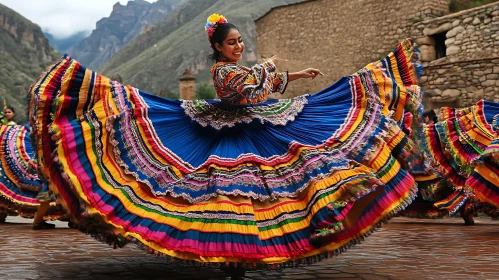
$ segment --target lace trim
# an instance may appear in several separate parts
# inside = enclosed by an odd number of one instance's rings
[[[183,100],[181,106],[190,118],[204,127],[210,126],[218,130],[227,127],[233,127],[239,123],[250,123],[255,120],[259,120],[262,124],[266,122],[276,125],[285,125],[293,121],[302,111],[304,107],[308,102],[308,94],[291,99],[282,99],[275,103],[267,105],[245,106],[243,107],[226,109],[222,108],[221,103],[209,103],[204,100]]]

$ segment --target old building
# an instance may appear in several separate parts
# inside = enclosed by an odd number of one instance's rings
[[[190,69],[186,69],[183,74],[183,75],[179,80],[179,98],[183,100],[193,100],[195,97],[195,78],[191,73]]]
[[[474,103],[480,99],[484,99],[499,102],[499,2],[433,19],[423,21],[413,26],[412,36],[416,38],[422,52],[422,59],[425,66],[424,75],[421,79],[421,85],[425,91],[429,106],[439,107],[446,104],[455,107],[467,106]]]
[[[307,67],[315,67],[320,69],[327,75],[315,80],[301,80],[290,84],[286,93],[286,97],[316,92],[343,76],[348,75],[369,63],[383,57],[395,47],[401,39],[412,36],[421,46],[422,58],[425,68],[421,81],[429,106],[450,105],[461,106],[468,105],[481,98],[499,101],[499,49],[499,2],[449,15],[449,0],[415,0],[405,1],[383,0],[353,0],[347,1],[311,0],[302,3],[274,8],[256,21],[259,57],[269,57],[276,54],[289,61],[278,63],[279,70],[297,71]]]

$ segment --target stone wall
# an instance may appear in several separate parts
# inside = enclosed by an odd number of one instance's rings
[[[317,91],[331,84],[342,76],[351,74],[371,62],[386,56],[397,45],[399,41],[411,34],[414,23],[420,22],[425,19],[438,17],[448,13],[449,0],[416,0],[406,1],[384,0],[355,0],[343,1],[321,0],[313,0],[306,2],[273,9],[269,13],[257,20],[256,29],[259,57],[269,57],[276,54],[289,61],[277,63],[279,70],[297,71],[307,67],[315,67],[323,71],[325,75],[313,80],[301,80],[291,83],[286,92],[285,97],[289,97]]]
[[[441,63],[461,61],[462,60],[486,58],[499,56],[499,2],[434,19],[423,21],[415,25],[411,34],[417,41],[423,52],[422,60],[434,63]],[[434,62],[435,42],[432,36],[439,33],[445,33],[446,38],[445,42],[446,52],[446,57]]]
[[[444,16],[444,15],[449,13],[449,8],[450,0],[426,0],[421,2],[421,8],[418,12],[419,12],[419,18],[421,19],[425,19],[439,17]],[[409,2],[414,4],[414,0],[410,0],[406,2]]]
[[[483,59],[462,61],[451,63],[432,65],[427,66],[424,71],[424,75],[421,80],[423,88],[425,92],[425,107],[436,108],[443,106],[459,107],[468,106],[473,104],[480,99],[484,99],[496,102],[499,102],[499,57]]]
[[[259,57],[269,57],[276,54],[289,61],[277,63],[279,70],[297,71],[307,67],[315,67],[320,69],[327,75],[314,80],[300,80],[290,84],[284,97],[288,97],[315,92],[331,84],[342,76],[350,74],[372,61],[380,59],[393,49],[400,40],[406,37],[415,38],[421,50],[421,59],[425,67],[420,83],[425,93],[425,106],[434,108],[442,106],[468,106],[483,98],[488,100],[499,101],[499,2],[448,15],[448,7],[450,0],[415,0],[409,1],[377,0],[353,0],[349,1],[313,0],[307,2],[274,9],[266,15],[256,21]]]
[[[453,104],[458,107],[471,105],[480,99],[484,99],[499,102],[499,2],[438,18],[415,23],[413,34],[422,52],[421,58],[425,67],[421,81],[421,85],[426,94],[426,106],[431,107],[438,107],[442,104],[448,105]],[[445,34],[445,45],[446,57],[437,58],[436,54],[438,47],[435,38],[436,34]]]

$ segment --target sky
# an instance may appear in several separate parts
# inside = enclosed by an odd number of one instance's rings
[[[65,38],[80,31],[85,31],[89,32],[95,29],[96,22],[102,18],[109,16],[115,3],[119,2],[125,6],[128,0],[0,0],[0,3],[10,8],[41,27],[44,32],[47,32],[59,38]],[[145,0],[149,2],[154,2],[157,0]]]

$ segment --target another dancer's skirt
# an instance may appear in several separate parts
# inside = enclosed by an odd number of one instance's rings
[[[32,218],[37,210],[40,201],[51,201],[51,206],[45,216],[46,219],[60,219],[63,215],[61,209],[55,205],[54,199],[50,196],[47,183],[39,179],[37,172],[37,168],[36,163],[33,159],[34,154],[29,136],[30,128],[18,125],[14,126],[8,126],[2,125],[0,128],[0,207],[11,214],[15,215],[19,215],[26,218]]]

